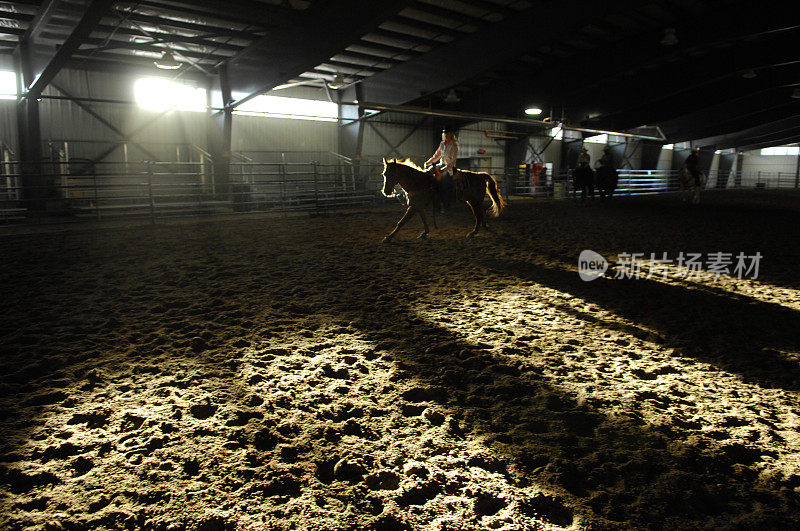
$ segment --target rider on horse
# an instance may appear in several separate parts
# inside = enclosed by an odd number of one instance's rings
[[[445,127],[442,132],[442,140],[434,154],[425,163],[425,167],[428,167],[439,161],[438,167],[441,172],[441,177],[439,193],[441,198],[444,209],[449,209],[450,199],[453,188],[453,179],[457,157],[459,144],[455,137],[454,129],[450,127]]]
[[[691,152],[685,160],[684,164],[686,168],[691,174],[696,186],[700,186],[701,180],[699,169],[699,155],[698,157],[699,148],[695,147],[696,148],[692,148]]]

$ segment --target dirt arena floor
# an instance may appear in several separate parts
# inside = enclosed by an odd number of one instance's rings
[[[800,240],[800,195],[761,192],[709,194],[698,208],[681,205],[675,197],[628,199],[585,205],[572,201],[517,201],[474,240],[463,239],[471,220],[466,208],[448,215],[428,240],[415,240],[422,223],[413,219],[388,246],[379,242],[403,211],[398,203],[363,212],[310,216],[176,220],[151,227],[143,224],[0,228],[0,316],[0,529],[280,529],[315,530],[796,529],[800,527]],[[580,280],[577,270],[578,254],[589,248],[612,260],[620,253],[762,253],[758,280],[719,277],[681,278],[677,271],[645,278]]]

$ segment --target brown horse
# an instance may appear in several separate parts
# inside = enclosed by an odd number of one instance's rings
[[[433,206],[433,221],[436,228],[435,209],[438,198],[438,189],[435,177],[409,161],[388,160],[384,160],[384,178],[383,195],[388,196],[393,195],[394,187],[398,185],[404,190],[408,197],[408,208],[392,231],[384,237],[383,242],[389,242],[414,213],[419,213],[423,221],[424,229],[418,238],[427,238],[429,228],[424,210],[429,204]],[[483,221],[484,214],[482,203],[487,190],[492,201],[492,206],[486,211],[490,217],[498,217],[506,205],[498,190],[496,180],[487,173],[456,170],[455,183],[452,192],[452,199],[465,201],[471,208],[476,221],[473,230],[467,234],[468,239],[476,234]]]
[[[700,200],[700,193],[705,184],[705,175],[703,172],[699,172],[699,179],[697,180],[694,178],[690,170],[684,166],[678,173],[678,177],[680,188],[680,196],[682,202],[690,202],[693,204],[699,204]]]

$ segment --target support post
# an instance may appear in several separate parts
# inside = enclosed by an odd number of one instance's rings
[[[795,178],[795,189],[800,188],[800,152],[798,152],[796,165]]]
[[[215,194],[224,198],[230,198],[231,187],[230,178],[230,170],[232,139],[232,120],[233,108],[227,106],[232,100],[231,86],[229,82],[228,67],[225,63],[218,68],[218,78],[224,110],[220,113],[208,113],[207,140],[207,151],[212,155],[214,181],[215,185]]]
[[[736,155],[732,153],[727,154],[721,153],[720,155],[717,175],[716,188],[722,189],[727,188],[731,170],[733,167]]]
[[[57,192],[55,188],[48,186],[47,178],[42,175],[41,167],[42,153],[42,143],[39,108],[39,101],[35,98],[20,98],[18,102],[17,119],[19,151],[22,199],[29,212],[43,212],[46,208],[48,200],[57,197]],[[20,93],[33,82],[33,71],[31,61],[31,51],[29,43],[23,41],[14,52],[18,75],[18,86]]]
[[[661,154],[663,143],[655,141],[643,140],[641,142],[642,154],[640,168],[644,170],[655,170],[658,168],[658,164]]]
[[[318,168],[318,164],[315,160],[313,163],[314,187],[315,212],[319,212],[319,197]]]
[[[155,205],[153,189],[153,165],[152,161],[147,161],[148,187],[148,195],[150,211],[150,216],[151,224],[155,225]]]
[[[351,159],[354,179],[361,183],[360,175],[360,163],[362,158],[363,144],[365,111],[363,107],[352,105],[345,105],[343,101],[343,95],[345,91],[339,91],[338,113],[339,117],[338,139],[339,145],[339,153]],[[355,85],[355,93],[358,101],[363,101],[364,97],[363,90],[360,83]]]

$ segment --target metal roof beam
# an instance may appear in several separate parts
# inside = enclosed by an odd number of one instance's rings
[[[527,51],[577,29],[608,12],[609,6],[604,2],[593,2],[577,13],[569,3],[559,2],[549,2],[527,8],[523,11],[514,11],[514,16],[486,26],[449,43],[433,44],[437,47],[430,52],[363,81],[366,97],[373,101],[394,104],[408,103],[421,97],[441,91],[474,78],[477,74],[488,71],[508,63]],[[622,0],[613,4],[615,9],[623,11],[634,8],[641,3],[631,0]],[[564,24],[542,25],[541,20],[564,20]],[[531,27],[536,27],[538,31],[532,32]]]
[[[261,38],[260,33],[241,30],[236,30],[218,26],[193,23],[169,19],[156,16],[133,14],[129,15],[124,12],[120,12],[120,17],[128,20],[134,22],[151,25],[158,27],[169,27],[196,31],[201,33],[205,32],[220,35],[242,38],[250,40]]]
[[[388,17],[393,16],[405,7],[405,2],[375,0],[367,4],[358,0],[341,0],[336,2],[325,2],[314,4],[306,13],[307,19],[302,26],[290,28],[277,28],[258,41],[229,60],[231,83],[235,90],[243,88],[250,92],[246,97],[230,104],[233,108],[325,62],[365,34],[370,32]],[[256,69],[240,63],[252,56],[258,60]]]
[[[54,78],[69,59],[74,54],[115,2],[115,0],[92,0],[87,6],[78,23],[67,39],[58,49],[55,54],[45,66],[41,73],[36,77],[31,85],[27,87],[27,94],[23,96],[36,98]]]
[[[736,147],[749,142],[752,140],[756,140],[775,133],[789,131],[800,127],[800,115],[790,117],[733,133],[703,138],[693,141],[698,145],[702,146],[711,145],[717,146],[721,149]]]
[[[50,0],[45,2],[29,25],[25,34],[21,40],[28,42],[35,42],[39,34],[49,22],[52,17],[59,6],[61,0]]]

